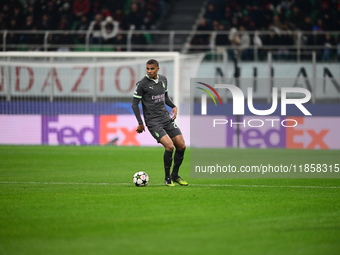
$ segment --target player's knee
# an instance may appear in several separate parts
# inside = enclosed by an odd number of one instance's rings
[[[173,144],[169,144],[164,148],[169,151],[174,151],[174,145]]]
[[[177,145],[176,149],[178,150],[181,150],[182,151],[186,149],[186,146],[184,142],[183,143],[179,143],[181,144]]]

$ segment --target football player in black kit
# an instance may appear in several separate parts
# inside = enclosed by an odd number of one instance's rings
[[[174,121],[177,116],[177,108],[168,96],[168,86],[166,77],[162,75],[158,74],[159,68],[159,64],[157,60],[151,59],[146,63],[146,76],[137,82],[135,91],[133,96],[132,107],[133,110],[138,122],[137,133],[141,133],[146,130],[141,117],[138,105],[141,100],[145,124],[153,137],[164,146],[165,150],[163,159],[164,161],[165,179],[164,181],[166,186],[175,186],[174,183],[177,183],[183,186],[187,186],[189,184],[181,178],[178,174],[183,160],[186,147],[183,136],[178,126]],[[174,162],[172,171],[170,175],[174,148],[176,148],[174,155]],[[171,117],[166,108],[165,104],[172,108]]]

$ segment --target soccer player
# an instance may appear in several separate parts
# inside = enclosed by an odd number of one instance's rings
[[[189,184],[178,175],[180,167],[182,163],[186,146],[183,136],[178,126],[174,121],[177,116],[177,108],[170,99],[168,95],[167,80],[165,76],[158,74],[159,69],[159,65],[158,61],[154,59],[150,59],[146,64],[146,76],[137,82],[135,91],[133,96],[132,107],[133,110],[138,122],[137,133],[142,133],[145,129],[142,119],[141,119],[138,105],[141,100],[142,102],[143,113],[145,123],[151,135],[160,143],[164,146],[165,150],[163,158],[165,174],[165,185],[170,186],[175,186],[174,182],[186,187]],[[174,147],[176,148],[172,172],[170,175],[171,166],[172,164]],[[165,103],[172,108],[171,117],[166,108]]]

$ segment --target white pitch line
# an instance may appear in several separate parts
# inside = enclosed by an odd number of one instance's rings
[[[222,186],[233,187],[246,187],[271,188],[311,188],[328,189],[340,189],[340,187],[332,187],[314,186],[279,186],[261,185],[238,185],[220,184],[191,184],[189,185],[200,186],[219,186],[224,187]]]
[[[340,187],[336,187],[310,186],[282,186],[260,185],[243,185],[223,184],[189,184],[189,186],[206,187],[244,187],[265,188],[304,188],[325,189],[340,189]],[[131,183],[79,183],[73,182],[69,183],[65,182],[0,182],[0,184],[28,184],[49,185],[103,185],[101,186],[108,185],[118,186],[123,185],[134,185]],[[165,184],[148,184],[151,186],[162,186]]]
[[[0,182],[0,184],[31,184],[48,185],[132,185],[129,183],[77,183],[73,182],[69,183],[63,182]]]

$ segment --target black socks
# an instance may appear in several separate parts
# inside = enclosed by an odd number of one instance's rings
[[[172,157],[173,151],[169,151],[165,150],[163,159],[164,159],[165,178],[170,178],[170,171],[172,163]]]
[[[178,176],[179,168],[181,166],[184,156],[184,154],[185,150],[178,150],[176,149],[174,157],[174,163],[173,170],[171,175],[173,179],[176,179],[179,175]]]

